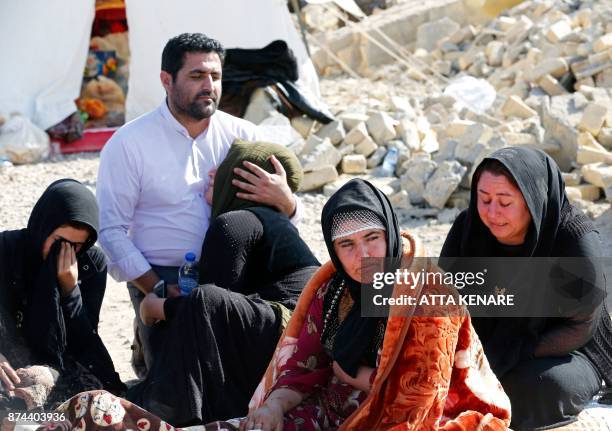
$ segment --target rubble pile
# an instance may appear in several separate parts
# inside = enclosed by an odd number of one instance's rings
[[[460,24],[446,17],[423,23],[416,30],[416,40],[410,51],[423,67],[402,61],[379,67],[366,79],[333,76],[322,80],[322,92],[336,114],[335,121],[323,126],[305,117],[295,118],[283,126],[293,129],[287,142],[300,157],[305,172],[304,191],[322,188],[325,194],[331,193],[350,177],[367,175],[387,191],[395,207],[418,214],[451,218],[469,201],[468,187],[473,168],[487,154],[501,147],[524,145],[540,148],[552,156],[563,170],[568,197],[579,205],[603,199],[612,202],[612,36],[612,1],[526,1],[484,25]],[[445,90],[457,79],[465,76],[486,80],[491,88],[493,103],[485,110],[476,108]],[[279,120],[267,118],[261,124],[272,122],[278,127]]]

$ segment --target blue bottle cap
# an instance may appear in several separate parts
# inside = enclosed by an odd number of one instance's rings
[[[193,252],[189,252],[185,254],[185,260],[189,262],[194,262],[196,258],[196,256]]]

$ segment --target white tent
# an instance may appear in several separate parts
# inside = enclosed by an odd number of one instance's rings
[[[41,128],[46,129],[62,120],[77,109],[74,103],[79,94],[95,10],[95,0],[28,0],[4,2],[0,8],[0,51],[4,59],[0,68],[0,113],[21,112]],[[126,118],[130,120],[156,107],[163,100],[164,92],[159,80],[162,49],[169,38],[184,32],[202,32],[221,41],[226,48],[260,48],[277,39],[285,40],[298,58],[301,86],[318,97],[318,82],[316,73],[288,12],[285,0],[146,0],[126,0],[126,11],[129,29],[130,71],[126,104]]]

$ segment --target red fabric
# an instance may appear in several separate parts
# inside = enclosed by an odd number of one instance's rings
[[[464,308],[457,306],[446,306],[428,313],[418,307],[393,306],[390,312],[377,371],[370,393],[338,428],[333,424],[335,417],[326,416],[329,412],[310,408],[310,401],[299,406],[316,416],[319,428],[325,430],[433,430],[455,431],[462,430],[483,430],[490,431],[505,430],[510,422],[510,403],[499,382],[490,369],[479,340],[471,325],[470,317]],[[321,289],[335,271],[329,261],[313,277],[304,289],[292,318],[280,341],[267,371],[250,403],[251,410],[262,405],[266,397],[278,382],[283,382],[283,372],[303,385],[322,381],[322,374],[315,378],[299,376],[293,367],[297,362],[293,355],[300,355],[300,337],[303,329],[308,327],[309,310],[315,312]],[[418,265],[428,265],[420,269],[412,258],[427,256],[419,241],[407,234],[403,234],[408,249],[404,255],[403,268],[417,272],[424,269],[430,272],[439,270],[427,260],[420,259]],[[449,293],[455,291],[453,287],[433,285],[406,286],[396,285],[393,296]],[[329,380],[325,385],[316,388],[318,400],[325,399],[331,384]],[[286,430],[293,429],[286,420]]]
[[[270,391],[279,388],[288,388],[309,396],[305,401],[285,415],[284,431],[308,431],[336,429],[353,413],[366,398],[365,393],[335,378],[332,368],[332,359],[323,348],[320,341],[321,333],[323,326],[323,299],[327,287],[327,283],[318,290],[311,304],[300,332],[293,354],[281,368],[279,378]]]

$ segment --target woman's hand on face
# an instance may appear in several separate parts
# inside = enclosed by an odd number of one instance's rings
[[[14,396],[13,391],[15,389],[15,385],[20,383],[21,381],[19,377],[6,358],[0,353],[0,380],[5,390],[10,397]]]
[[[76,254],[74,249],[68,242],[62,241],[59,254],[57,266],[57,275],[59,283],[64,295],[68,295],[76,286],[78,278],[78,268]]]
[[[281,406],[274,402],[270,403],[266,402],[263,406],[256,410],[241,422],[240,427],[240,431],[258,430],[267,431],[282,431],[284,424],[284,415]]]

